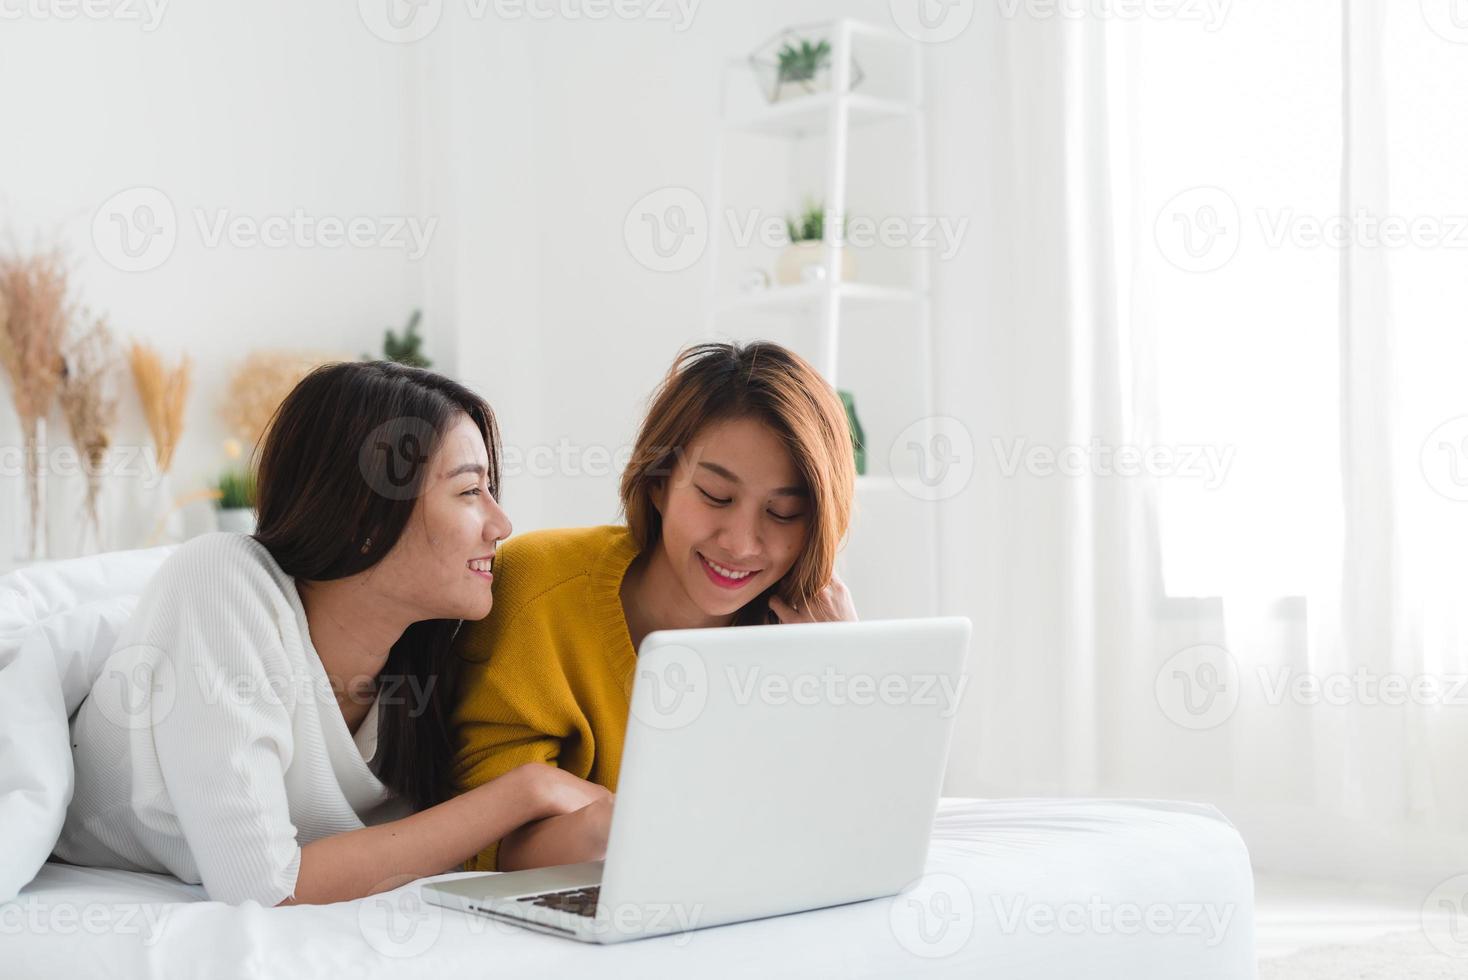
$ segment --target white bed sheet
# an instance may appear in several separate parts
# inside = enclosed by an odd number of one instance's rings
[[[232,906],[205,900],[201,888],[158,876],[48,864],[15,901],[0,906],[0,974],[8,978],[53,977],[352,977],[431,978],[580,976],[601,979],[674,977],[838,977],[1097,978],[1176,980],[1255,977],[1252,874],[1245,846],[1233,827],[1214,808],[1196,804],[1146,801],[946,799],[939,810],[925,876],[902,896],[603,948],[536,933],[422,903],[418,882],[357,902],[315,907],[263,908],[254,903]]]

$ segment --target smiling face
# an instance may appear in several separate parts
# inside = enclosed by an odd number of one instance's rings
[[[461,414],[444,436],[429,466],[421,493],[403,532],[390,552],[370,570],[377,586],[414,611],[415,619],[482,619],[490,612],[492,600],[490,563],[498,542],[512,534],[511,522],[490,493],[487,483],[488,454],[483,436],[470,417]]]
[[[672,475],[653,490],[653,501],[661,517],[661,532],[657,547],[690,604],[708,617],[728,617],[783,578],[794,564],[807,540],[809,503],[804,482],[780,436],[769,425],[749,417],[711,423],[692,441],[677,462]]]

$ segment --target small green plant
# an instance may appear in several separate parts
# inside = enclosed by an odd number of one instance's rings
[[[430,368],[433,364],[422,352],[423,339],[418,332],[418,327],[421,321],[421,311],[415,310],[407,321],[401,337],[390,328],[384,330],[383,352],[380,359],[420,368]],[[378,359],[365,354],[363,360],[371,360]]]
[[[226,470],[218,479],[215,488],[219,496],[218,505],[221,510],[242,509],[252,509],[255,505],[256,488],[253,474],[242,470]]]
[[[826,214],[823,205],[813,201],[807,201],[802,211],[796,216],[787,216],[786,221],[787,232],[792,243],[823,240]],[[842,219],[842,232],[845,233],[846,221]]]
[[[845,409],[853,447],[855,468],[858,475],[865,475],[867,470],[866,447],[866,438],[864,430],[857,416],[853,394],[845,390],[838,390],[838,394]]]
[[[823,39],[814,44],[807,40],[802,40],[798,47],[787,43],[778,52],[778,78],[780,82],[808,82],[814,79],[818,72],[829,65],[831,50],[830,43]]]

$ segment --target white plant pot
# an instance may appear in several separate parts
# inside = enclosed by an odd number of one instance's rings
[[[776,280],[783,285],[797,285],[802,283],[823,281],[825,277],[826,250],[823,241],[812,240],[792,243],[785,248],[776,263]],[[849,247],[841,249],[842,281],[850,281],[854,278],[855,268],[851,251]]]
[[[255,512],[252,508],[230,508],[216,510],[218,530],[228,532],[247,534],[252,534],[256,529],[257,524]]]

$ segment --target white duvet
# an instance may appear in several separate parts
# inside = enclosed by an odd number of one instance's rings
[[[1036,799],[995,801],[948,799],[936,820],[926,874],[898,897],[601,948],[532,932],[422,902],[417,883],[361,901],[316,907],[231,906],[205,900],[201,889],[164,877],[48,864],[15,901],[0,906],[0,973],[7,977],[92,977],[433,978],[578,976],[595,978],[812,977],[926,977],[1163,980],[1254,977],[1253,884],[1247,853],[1234,828],[1212,807],[1180,803]]]
[[[206,901],[201,888],[158,876],[44,863],[56,839],[73,784],[67,719],[85,695],[144,584],[168,552],[159,550],[106,555],[27,570],[0,579],[0,868],[0,978],[95,977],[432,978],[575,976],[596,978],[817,977],[1113,978],[1127,980],[1254,977],[1252,876],[1245,846],[1233,827],[1212,807],[1182,803],[1070,800],[944,801],[934,828],[926,874],[898,897],[607,947],[586,945],[431,906],[420,899],[420,881],[370,899],[319,907],[266,908]]]

